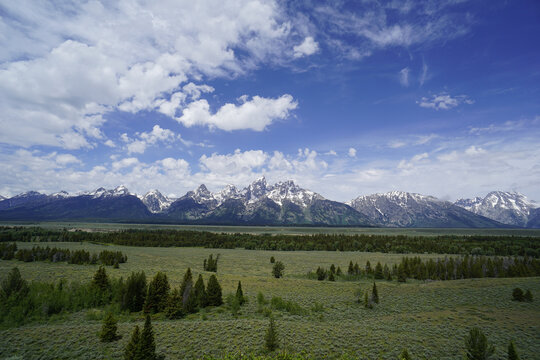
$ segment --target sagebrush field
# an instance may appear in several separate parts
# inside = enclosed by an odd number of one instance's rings
[[[364,266],[368,259],[374,266],[378,261],[389,266],[399,262],[403,255],[395,254],[352,252],[299,251],[293,252],[190,248],[154,248],[54,242],[51,246],[97,252],[104,250],[122,251],[129,258],[119,269],[105,268],[111,278],[125,278],[133,271],[143,270],[150,280],[158,270],[166,273],[173,288],[179,285],[187,267],[191,267],[195,279],[201,272],[206,282],[211,273],[203,271],[203,260],[211,254],[220,254],[217,276],[223,288],[224,300],[235,291],[239,280],[248,299],[235,317],[227,304],[202,311],[179,320],[169,320],[160,314],[153,317],[157,351],[170,359],[195,359],[207,354],[218,356],[229,352],[261,353],[270,310],[276,320],[280,349],[295,353],[304,352],[316,358],[336,358],[345,355],[369,359],[395,359],[405,346],[414,358],[439,359],[462,359],[464,354],[464,339],[470,327],[479,326],[496,347],[496,355],[504,359],[509,341],[513,339],[523,359],[537,359],[540,351],[540,278],[473,279],[449,281],[409,281],[405,284],[394,281],[376,280],[381,304],[368,310],[358,300],[363,292],[371,289],[374,280],[366,279],[351,281],[318,281],[306,275],[320,266],[327,268],[333,263],[345,272],[350,260]],[[134,325],[143,325],[143,314],[120,314],[118,327],[121,340],[108,344],[99,343],[98,336],[105,308],[55,315],[46,322],[40,322],[4,329],[0,333],[0,357],[15,359],[120,359]],[[17,265],[26,281],[57,282],[61,279],[89,281],[98,268],[94,265],[74,265],[65,263],[6,261],[0,262],[0,278]],[[512,302],[512,290],[516,287],[530,289],[535,298],[533,302]],[[271,256],[285,265],[284,278],[272,278]],[[292,310],[272,308],[271,297],[278,297],[293,304]],[[18,243],[18,248],[31,248],[34,243]],[[421,254],[422,258],[437,258],[445,255]],[[258,293],[262,293],[268,304],[257,300]]]

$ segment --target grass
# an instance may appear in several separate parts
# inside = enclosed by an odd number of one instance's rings
[[[190,248],[149,248],[70,243],[53,243],[58,247],[98,252],[104,249],[121,251],[128,256],[128,262],[116,269],[106,268],[110,276],[126,278],[131,272],[144,270],[149,278],[159,271],[165,271],[172,284],[178,286],[187,267],[192,267],[194,279],[201,272],[206,282],[211,273],[202,271],[203,261],[209,254],[220,255],[217,276],[223,288],[224,297],[229,293],[234,293],[240,279],[247,301],[235,318],[226,305],[189,316],[180,320],[168,320],[158,314],[153,320],[158,352],[171,359],[195,359],[207,355],[219,356],[226,353],[262,353],[269,312],[275,317],[282,351],[309,353],[315,358],[337,358],[344,354],[371,359],[394,359],[405,346],[417,358],[462,359],[464,338],[471,326],[479,326],[496,346],[497,356],[503,357],[510,339],[514,340],[522,358],[535,358],[540,351],[540,278],[496,279],[478,279],[438,282],[411,281],[405,284],[382,281],[377,283],[381,304],[371,311],[356,302],[358,293],[372,288],[371,280],[324,282],[308,279],[306,274],[320,266],[329,268],[332,263],[346,271],[350,259],[363,267],[368,259],[373,266],[379,261],[390,265],[399,262],[402,255],[353,252],[285,252]],[[123,339],[111,344],[98,343],[98,336],[104,309],[91,309],[71,314],[61,314],[44,323],[36,323],[0,331],[0,358],[121,359],[125,345],[135,324],[143,325],[142,314],[122,315],[118,327]],[[59,263],[0,261],[0,278],[17,265],[27,280],[56,281],[61,278],[88,281],[96,270],[96,266]],[[531,304],[511,301],[513,287],[531,290],[535,298]],[[276,279],[271,276],[270,256],[285,264],[284,279]],[[260,291],[266,299],[267,304],[259,305],[256,297]],[[32,243],[18,243],[19,248],[32,247]],[[436,255],[419,255],[425,259]]]

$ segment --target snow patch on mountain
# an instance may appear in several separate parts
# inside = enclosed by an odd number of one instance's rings
[[[517,192],[492,191],[483,198],[479,197],[472,199],[459,199],[454,204],[472,212],[500,222],[506,224],[520,226],[526,226],[532,210],[540,206],[535,202],[530,200],[525,196]]]
[[[156,189],[147,192],[144,196],[138,196],[151,213],[158,213],[163,212],[168,209],[175,199],[169,198],[163,195]]]

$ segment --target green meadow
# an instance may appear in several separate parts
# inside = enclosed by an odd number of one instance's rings
[[[169,320],[159,313],[152,318],[156,339],[157,351],[169,359],[198,359],[205,355],[221,356],[227,353],[263,353],[264,336],[270,312],[276,320],[280,349],[293,353],[305,352],[315,358],[337,358],[345,354],[362,359],[396,359],[403,348],[407,348],[415,359],[462,359],[464,355],[464,339],[470,328],[476,326],[481,328],[496,348],[496,357],[505,358],[509,341],[514,340],[522,359],[535,359],[540,353],[540,277],[522,278],[475,279],[448,281],[376,281],[381,303],[372,309],[366,309],[358,300],[363,291],[371,289],[373,280],[365,279],[350,281],[318,281],[308,277],[307,273],[320,267],[340,266],[345,274],[350,260],[363,267],[368,259],[373,266],[379,261],[390,266],[400,261],[402,255],[377,253],[308,251],[287,252],[234,249],[174,248],[131,247],[82,243],[55,243],[47,245],[74,250],[83,249],[96,253],[104,249],[124,252],[129,259],[117,269],[106,267],[109,277],[125,279],[131,272],[144,270],[149,281],[159,270],[166,273],[173,288],[179,286],[187,266],[192,269],[195,278],[202,273],[206,283],[211,273],[203,271],[203,260],[211,254],[220,255],[217,276],[223,288],[224,299],[235,290],[239,280],[248,299],[235,317],[227,304],[207,309],[178,320]],[[0,332],[0,359],[123,359],[123,351],[135,324],[143,325],[144,317],[141,313],[119,315],[118,332],[123,338],[113,343],[99,343],[98,335],[106,308],[100,308],[54,315],[46,321],[30,323],[19,327],[4,328]],[[61,280],[89,282],[98,267],[94,265],[76,265],[64,263],[7,261],[0,259],[0,279],[16,266],[27,281],[56,282]],[[535,299],[532,303],[512,301],[512,290],[516,287],[530,289]],[[284,278],[272,278],[270,256],[285,264]],[[280,297],[294,305],[291,309],[274,309],[270,303],[271,297]],[[35,243],[17,243],[19,248],[31,248]],[[419,254],[423,258],[437,258],[445,255]],[[256,300],[259,293],[263,294],[267,304]]]

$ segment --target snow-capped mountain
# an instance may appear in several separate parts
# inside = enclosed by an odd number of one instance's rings
[[[483,198],[477,196],[473,199],[460,199],[454,203],[467,210],[500,222],[506,224],[520,226],[526,226],[532,210],[538,207],[539,205],[527,199],[527,197],[517,192],[492,191]]]
[[[2,201],[6,199],[7,199],[7,198],[1,195],[0,196],[0,201]]]
[[[472,213],[465,210],[449,202],[440,200],[435,197],[412,193],[397,191],[392,192],[361,196],[347,203],[358,211],[366,215],[373,222],[384,226],[399,227],[496,227],[501,225],[494,221]]]
[[[31,203],[40,203],[48,200],[48,196],[44,194],[34,191],[27,191],[29,192],[22,193],[6,199],[0,202],[0,210],[8,209],[13,207],[20,206]]]
[[[169,208],[174,201],[174,199],[171,199],[163,195],[157,190],[151,190],[144,195],[139,197],[145,206],[153,213],[158,213],[163,212]]]
[[[120,185],[114,189],[108,190],[102,187],[90,192],[84,192],[80,195],[92,196],[94,198],[109,197],[113,197],[124,196],[128,195],[137,196],[133,193],[130,193],[128,189],[124,185]]]

